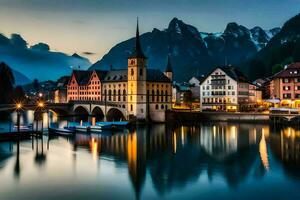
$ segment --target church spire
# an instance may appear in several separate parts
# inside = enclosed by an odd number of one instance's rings
[[[146,58],[146,57],[143,52],[141,46],[139,31],[139,23],[137,18],[137,25],[136,32],[135,45],[134,49],[130,57],[131,58]]]
[[[165,72],[173,72],[172,66],[171,63],[170,55],[168,55],[167,62],[167,64]]]

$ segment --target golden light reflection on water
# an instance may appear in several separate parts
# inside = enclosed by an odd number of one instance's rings
[[[266,170],[269,171],[269,162],[268,155],[267,146],[265,138],[264,130],[262,130],[262,135],[259,145],[259,150],[261,161]]]
[[[98,151],[99,153],[98,145],[98,141],[94,138],[92,138],[90,142],[90,148],[93,158],[94,161],[97,161],[98,159]]]
[[[177,146],[177,137],[176,132],[173,132],[173,153],[176,154]]]
[[[128,167],[131,174],[133,174],[133,176],[136,176],[137,158],[137,136],[136,132],[132,132],[134,133],[128,135],[127,140],[127,153]]]

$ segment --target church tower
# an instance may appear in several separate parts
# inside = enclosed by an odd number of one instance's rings
[[[139,30],[139,25],[137,20],[136,36],[135,41],[135,46],[131,54],[128,59],[128,76],[127,74],[128,80],[127,85],[128,89],[127,110],[129,116],[134,116],[138,119],[143,119],[147,120],[147,97],[146,80],[147,74],[146,61],[147,59],[142,50],[140,41]]]
[[[171,63],[170,55],[168,55],[167,64],[165,72],[164,71],[165,76],[167,76],[172,82],[173,78],[173,71]]]

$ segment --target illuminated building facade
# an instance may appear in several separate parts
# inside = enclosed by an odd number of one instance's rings
[[[173,73],[169,57],[166,69],[164,73],[159,70],[147,68],[147,59],[142,50],[139,34],[139,29],[137,24],[135,47],[128,59],[127,69],[117,70],[112,69],[108,71],[99,70],[85,71],[74,70],[71,76],[68,86],[67,98],[68,102],[73,101],[99,101],[116,104],[127,110],[127,117],[132,118],[160,121],[164,121],[164,114],[166,110],[171,108],[172,94],[172,81]]]
[[[276,74],[272,77],[271,86],[271,98],[278,98],[282,101],[280,103],[282,107],[300,108],[300,63],[294,63],[289,65],[285,68],[285,69]]]
[[[244,106],[248,106],[255,101],[257,102],[258,99],[261,99],[261,93],[257,92],[257,88],[253,85],[249,83],[246,77],[240,71],[235,68],[231,66],[226,66],[222,67],[218,67],[206,76],[202,81],[200,85],[200,106],[201,110],[215,110],[232,111],[236,111],[240,110]]]

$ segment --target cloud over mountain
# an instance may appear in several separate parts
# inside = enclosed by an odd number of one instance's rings
[[[25,39],[23,39],[21,35],[17,34],[12,34],[10,38],[8,38],[2,34],[0,34],[0,60],[6,63],[13,69],[25,75],[32,80],[36,78],[42,81],[45,80],[54,80],[64,75],[68,75],[71,73],[72,67],[76,67],[80,66],[83,70],[84,69],[90,66],[89,60],[83,57],[79,56],[70,56],[64,53],[51,51],[49,45],[43,43],[39,43],[34,45],[29,48]]]

